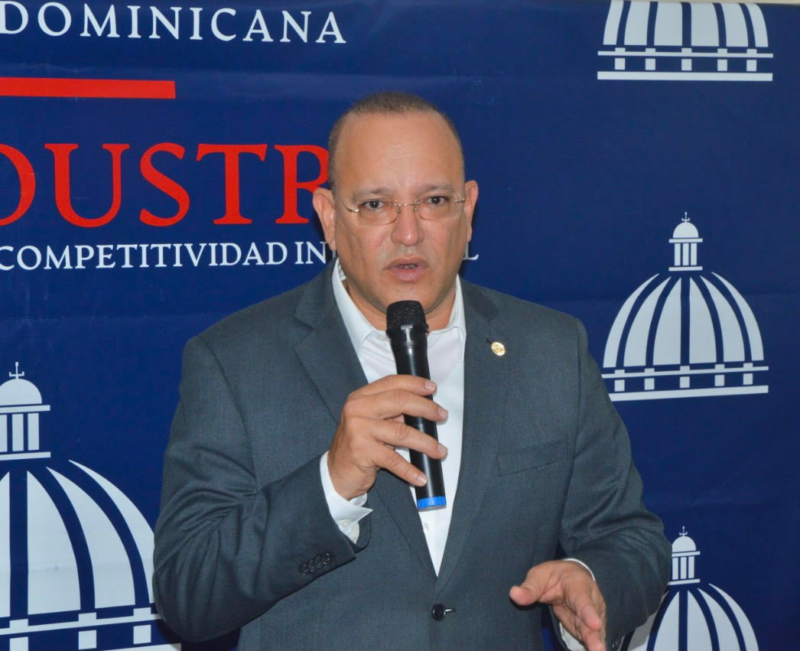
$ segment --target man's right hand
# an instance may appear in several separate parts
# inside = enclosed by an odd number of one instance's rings
[[[379,469],[385,469],[415,486],[423,486],[427,481],[426,476],[404,459],[394,448],[400,446],[415,450],[438,460],[446,457],[447,449],[432,437],[406,425],[403,420],[403,414],[425,418],[432,421],[444,421],[447,417],[447,411],[428,398],[437,388],[432,381],[410,375],[392,375],[380,379],[351,393],[343,408],[337,430],[327,458],[330,476],[336,491],[344,498],[351,499],[368,491],[374,483]]]

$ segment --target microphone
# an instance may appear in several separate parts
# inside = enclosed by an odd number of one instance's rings
[[[387,328],[386,333],[390,340],[398,374],[406,374],[430,379],[430,374],[427,357],[427,338],[428,328],[421,302],[410,300],[396,302],[389,305],[387,311]],[[428,480],[424,486],[414,486],[418,510],[426,510],[447,506],[441,462],[415,450],[409,449],[410,462],[427,476]],[[437,429],[435,422],[419,417],[404,415],[405,424],[414,428],[438,440]]]

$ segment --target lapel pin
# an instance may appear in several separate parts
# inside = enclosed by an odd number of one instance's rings
[[[504,344],[498,341],[493,341],[495,342],[491,342],[491,350],[496,356],[501,357],[506,354],[506,348]]]

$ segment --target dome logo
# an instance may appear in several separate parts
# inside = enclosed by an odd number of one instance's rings
[[[676,651],[689,649],[693,651],[758,651],[757,640],[753,628],[743,610],[726,592],[711,584],[702,584],[695,574],[696,557],[701,553],[684,528],[672,545],[672,561],[671,578],[658,610],[640,627],[626,637],[620,651]]]
[[[725,2],[700,3],[657,2],[611,0],[603,38],[603,49],[598,52],[602,66],[598,73],[598,80],[716,81],[749,81],[770,82],[774,76],[763,68],[774,55],[770,52],[766,24],[758,4]]]
[[[698,249],[703,240],[694,224],[685,216],[675,229],[670,242],[674,248],[674,263],[667,274],[656,274],[640,285],[623,304],[612,325],[606,344],[603,360],[604,375],[612,401],[662,399],[768,393],[763,342],[753,311],[738,290],[719,274],[704,275],[699,264]]]
[[[139,649],[175,651],[181,646],[169,643],[155,624],[159,618],[153,607],[152,576],[153,530],[131,500],[100,474],[74,461],[59,461],[43,448],[40,436],[40,416],[50,411],[36,386],[25,378],[17,365],[9,380],[0,385],[0,648],[16,651],[95,649],[104,650]]]

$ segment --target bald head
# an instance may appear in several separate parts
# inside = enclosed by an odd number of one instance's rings
[[[339,117],[331,130],[328,141],[329,163],[329,185],[333,190],[337,179],[336,161],[341,139],[346,125],[358,116],[377,115],[397,116],[414,113],[428,113],[436,115],[443,121],[455,140],[461,160],[462,175],[464,166],[462,143],[457,130],[451,119],[435,105],[427,100],[417,95],[396,91],[383,91],[366,96],[358,101]]]

